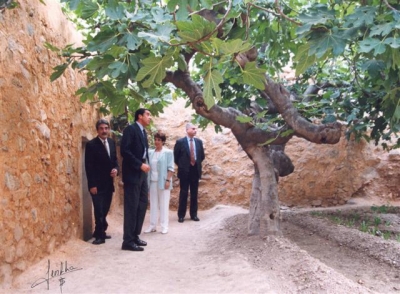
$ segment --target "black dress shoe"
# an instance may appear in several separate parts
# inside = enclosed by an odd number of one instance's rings
[[[97,245],[105,243],[105,240],[103,239],[96,238],[92,243],[92,244]]]
[[[138,237],[134,240],[134,243],[138,246],[147,246],[147,242],[146,242],[142,240]]]
[[[191,217],[192,220],[195,221],[200,221],[200,220],[196,215],[195,217]]]
[[[184,218],[178,218],[178,222],[183,223],[184,222]]]
[[[111,239],[111,236],[106,234],[105,237],[105,239]]]
[[[122,248],[122,250],[135,251],[142,251],[145,250],[141,247],[140,247],[133,243],[134,244],[124,244],[123,242],[121,250]]]

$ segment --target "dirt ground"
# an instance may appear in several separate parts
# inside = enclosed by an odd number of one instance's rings
[[[248,211],[238,207],[220,206],[199,213],[200,223],[186,219],[182,224],[177,222],[176,212],[171,211],[169,233],[164,235],[159,232],[140,235],[148,244],[143,252],[121,251],[122,235],[122,213],[116,211],[109,218],[111,239],[104,244],[96,246],[81,240],[73,240],[53,254],[32,266],[18,277],[13,289],[9,289],[6,293],[400,293],[400,242],[388,241],[320,219],[311,217],[307,209],[287,209],[282,211],[282,228],[283,236],[257,237],[247,237]],[[149,212],[144,226],[148,225]]]

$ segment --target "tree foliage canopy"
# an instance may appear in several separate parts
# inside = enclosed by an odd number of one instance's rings
[[[244,123],[251,122],[261,129],[268,129],[271,124],[285,126],[281,113],[273,112],[272,107],[260,93],[270,77],[289,89],[293,103],[301,115],[309,119],[320,118],[324,124],[340,120],[348,125],[348,133],[376,141],[389,139],[400,130],[400,6],[397,0],[327,1],[279,0],[166,0],[162,1],[140,0],[61,0],[65,5],[65,10],[84,35],[84,46],[77,47],[72,44],[60,49],[48,44],[48,48],[61,53],[65,58],[65,63],[56,67],[51,79],[58,79],[68,66],[87,71],[89,78],[89,84],[77,91],[82,101],[97,100],[102,102],[103,110],[119,115],[145,104],[156,115],[179,93],[180,88],[165,87],[168,71],[189,72],[192,79],[201,87],[205,104],[209,109],[214,105],[235,108],[249,115],[251,104],[259,107],[256,115],[246,117],[239,114],[237,119]],[[281,73],[286,66],[295,71],[295,79],[286,81]],[[383,145],[389,148],[400,147],[400,140]],[[248,56],[248,62],[241,62],[241,56]]]

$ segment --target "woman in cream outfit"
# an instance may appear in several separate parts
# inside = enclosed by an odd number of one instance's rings
[[[174,159],[172,150],[169,149],[163,146],[166,140],[166,134],[159,132],[154,135],[155,149],[149,149],[150,172],[148,177],[150,190],[150,226],[143,232],[146,233],[157,232],[158,217],[159,217],[161,228],[161,233],[165,234],[168,232],[169,216],[169,212],[170,192],[172,188],[172,178],[174,171]]]

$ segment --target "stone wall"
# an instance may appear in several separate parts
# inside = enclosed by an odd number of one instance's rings
[[[46,256],[71,238],[82,238],[82,159],[83,141],[90,139],[95,135],[94,123],[98,116],[95,107],[82,105],[74,93],[85,81],[84,77],[71,70],[67,70],[63,77],[54,82],[50,82],[51,69],[62,62],[57,55],[45,48],[45,41],[60,47],[80,40],[64,16],[56,0],[46,0],[46,6],[37,0],[19,0],[20,7],[0,12],[0,120],[1,124],[0,139],[0,176],[2,184],[0,194],[0,287],[7,288],[12,282],[12,277],[25,269],[31,264]]]

